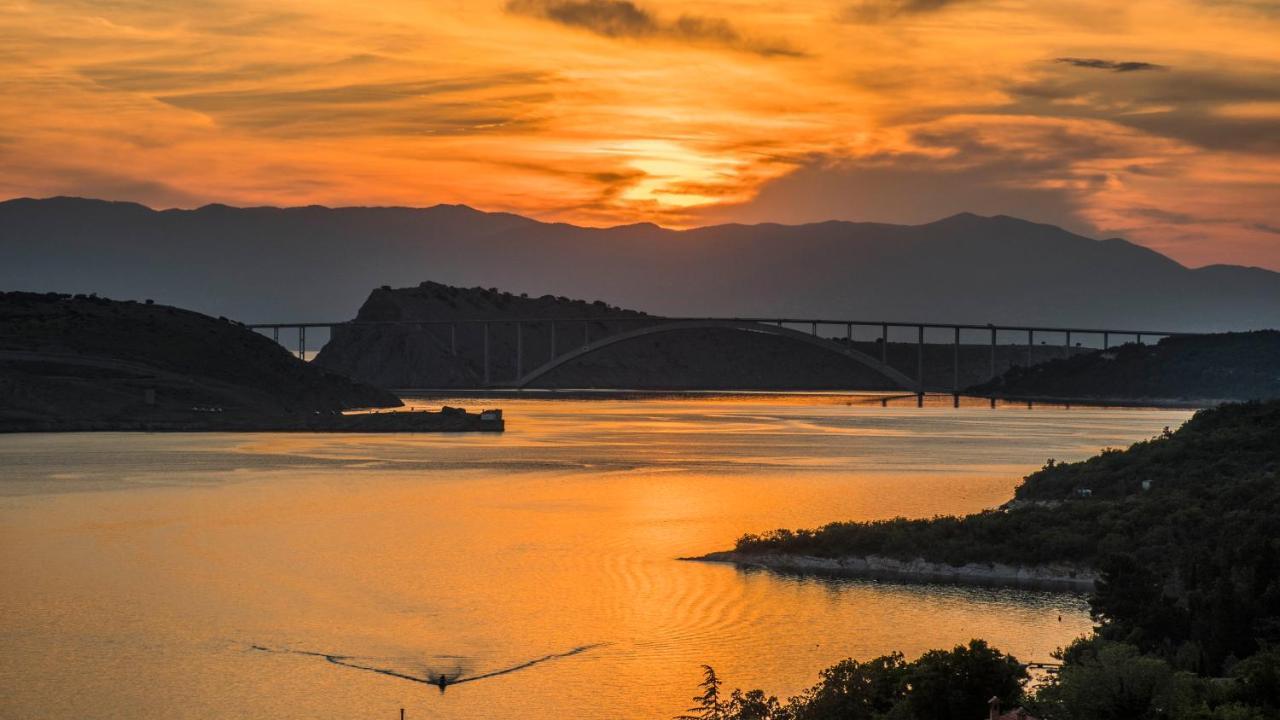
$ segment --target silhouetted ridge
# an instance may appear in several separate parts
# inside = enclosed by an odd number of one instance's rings
[[[1280,273],[1228,266],[1190,270],[1152,250],[1117,240],[1097,241],[1051,226],[1006,216],[984,217],[968,213],[917,226],[832,221],[802,225],[721,225],[678,231],[643,223],[609,228],[588,228],[453,205],[418,208],[376,207],[236,208],[225,206],[155,212],[137,205],[68,198],[0,202],[0,287],[146,296],[245,321],[332,320],[349,316],[371,287],[415,285],[425,273],[457,286],[496,286],[537,295],[549,292],[576,297],[608,297],[621,304],[667,315],[890,318],[942,322],[1108,327],[1197,331],[1248,330],[1274,326],[1280,316]]]

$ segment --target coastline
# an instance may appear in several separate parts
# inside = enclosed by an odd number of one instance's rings
[[[500,412],[495,416],[450,409],[442,412],[417,411],[345,414],[319,414],[279,417],[224,417],[212,412],[207,418],[142,419],[126,420],[93,419],[71,420],[26,419],[0,419],[0,433],[93,432],[300,432],[323,433],[415,433],[438,432],[503,432],[506,426]]]
[[[1022,587],[1083,592],[1093,591],[1097,576],[1092,570],[1068,565],[1014,566],[995,563],[970,563],[960,566],[927,561],[922,558],[906,561],[880,556],[850,556],[833,558],[777,553],[756,554],[733,551],[719,551],[700,556],[679,558],[688,561],[727,563],[742,568],[761,568],[769,570],[805,574],[837,575],[916,582],[934,582]]]
[[[1203,398],[1190,399],[1182,398],[1126,398],[1104,397],[1065,397],[1032,395],[1034,396],[996,394],[966,395],[962,393],[962,397],[972,397],[1011,403],[1039,403],[1057,405],[1132,408],[1178,409],[1201,409],[1210,408],[1229,403],[1244,402],[1244,399],[1232,398],[1207,399]]]
[[[393,388],[397,396],[427,399],[459,399],[463,398],[565,400],[617,400],[679,398],[715,399],[719,398],[796,397],[848,402],[852,400],[865,406],[879,405],[884,401],[914,403],[918,393],[909,390],[881,391],[795,388],[791,389],[745,390],[706,388],[614,388]],[[1220,399],[1018,396],[977,394],[961,392],[960,398],[979,402],[995,401],[1008,405],[1034,404],[1107,408],[1166,409],[1202,409],[1242,400],[1229,398]],[[923,395],[950,404],[956,393],[943,390],[928,390]]]

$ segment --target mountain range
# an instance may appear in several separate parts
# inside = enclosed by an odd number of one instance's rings
[[[678,231],[649,224],[588,228],[447,204],[424,208],[235,207],[211,205],[192,210],[155,210],[133,203],[60,197],[0,202],[0,289],[95,293],[109,297],[154,300],[246,322],[349,320],[374,287],[414,285],[425,279],[460,286],[498,287],[535,296],[550,294],[600,300],[661,315],[803,317],[876,320],[1085,326],[1179,331],[1242,330],[1280,326],[1280,272],[1224,264],[1190,269],[1154,251],[1118,238],[1095,240],[1056,227],[1005,216],[984,217],[966,213],[915,226],[835,221],[802,225],[719,225]]]

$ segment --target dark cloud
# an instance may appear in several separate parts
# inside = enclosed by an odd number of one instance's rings
[[[508,12],[546,19],[567,26],[580,28],[605,37],[641,39],[667,39],[699,44],[708,44],[765,56],[802,57],[806,54],[783,42],[744,36],[725,18],[684,14],[672,21],[663,20],[630,0],[509,0],[506,6]]]
[[[942,10],[953,5],[960,4],[968,0],[862,0],[845,6],[838,15],[840,19],[849,22],[868,24],[888,21],[899,17],[926,14]]]
[[[1229,110],[1232,105],[1280,101],[1280,69],[1261,67],[1187,69],[1165,73],[1143,73],[1140,79],[1129,73],[1080,73],[1058,64],[1034,82],[1008,86],[1013,102],[993,110],[999,114],[1104,120],[1158,136],[1178,140],[1208,149],[1272,153],[1280,151],[1280,138],[1275,117],[1234,116]]]
[[[183,54],[164,54],[108,63],[89,65],[78,68],[79,74],[104,88],[133,92],[172,94],[205,89],[226,83],[250,81],[260,82],[290,78],[310,74],[351,70],[367,70],[379,64],[390,64],[381,57],[370,54],[358,54],[327,63],[300,63],[280,62],[217,66],[215,57],[207,53],[187,53]]]
[[[1126,208],[1122,213],[1125,217],[1136,220],[1140,223],[1149,222],[1160,226],[1187,227],[1221,226],[1226,228],[1280,235],[1280,227],[1255,221],[1239,216],[1199,215],[1150,207]]]
[[[1126,72],[1168,70],[1167,66],[1137,61],[1117,61],[1095,58],[1062,57],[1055,60],[1055,62],[1083,68],[1106,70],[1114,72]]]
[[[384,134],[399,135],[460,135],[537,125],[535,109],[554,98],[547,92],[528,93],[529,86],[545,86],[552,79],[539,73],[510,73],[482,77],[452,78],[426,81],[353,84],[297,90],[258,90],[207,92],[162,96],[157,99],[172,106],[205,114],[226,125],[288,137]],[[469,97],[474,92],[482,92],[481,99]]]
[[[1256,13],[1271,17],[1280,17],[1280,4],[1273,0],[1200,0],[1201,4],[1211,8],[1215,8],[1230,12]]]
[[[110,172],[68,163],[46,161],[39,164],[38,168],[19,161],[7,166],[16,176],[24,175],[31,171],[38,171],[52,182],[36,182],[31,185],[38,189],[39,194],[128,199],[143,203],[153,208],[194,207],[204,202],[201,198],[173,185],[145,177],[145,170],[133,174]]]
[[[937,128],[912,134],[912,144],[921,149],[910,152],[891,152],[851,159],[817,155],[802,161],[796,171],[766,184],[754,199],[742,205],[707,209],[700,220],[719,221],[800,223],[836,219],[915,224],[964,211],[988,215],[1007,214],[1052,224],[1086,235],[1097,233],[1097,228],[1083,215],[1091,196],[1106,187],[1107,177],[1081,174],[1073,168],[1083,161],[1120,152],[1105,139],[1084,131],[1048,127],[1036,136],[1034,144],[1043,151],[1031,153],[1004,144],[998,131],[978,128]]]
[[[1129,216],[1156,221],[1162,224],[1175,225],[1190,225],[1202,223],[1205,219],[1186,213],[1171,211],[1150,207],[1142,207],[1127,209],[1125,214]]]

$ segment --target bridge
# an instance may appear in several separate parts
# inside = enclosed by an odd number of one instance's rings
[[[828,351],[852,361],[900,389],[923,394],[928,389],[958,393],[961,389],[961,346],[989,345],[988,380],[998,375],[997,355],[999,347],[1025,346],[1027,367],[1035,363],[1038,337],[1041,360],[1046,347],[1059,347],[1063,357],[1083,348],[1110,348],[1116,339],[1141,343],[1148,339],[1195,334],[1181,332],[1133,329],[937,323],[902,321],[813,318],[717,317],[665,317],[636,314],[570,318],[539,318],[247,323],[247,327],[281,341],[281,332],[297,331],[297,355],[307,358],[307,329],[326,330],[401,328],[431,331],[436,338],[447,337],[447,351],[457,358],[462,335],[478,336],[482,357],[482,387],[520,389],[537,386],[538,381],[556,369],[608,347],[634,339],[685,330],[726,330],[780,337]],[[925,386],[925,345],[951,345],[951,387]],[[514,334],[512,372],[504,378],[495,377],[492,336],[496,327],[509,328]],[[914,369],[910,374],[888,362],[892,335],[907,336],[907,342],[915,346]],[[526,351],[526,340],[533,329],[546,334],[548,353],[534,360]],[[857,348],[857,343],[876,345],[871,353]]]

